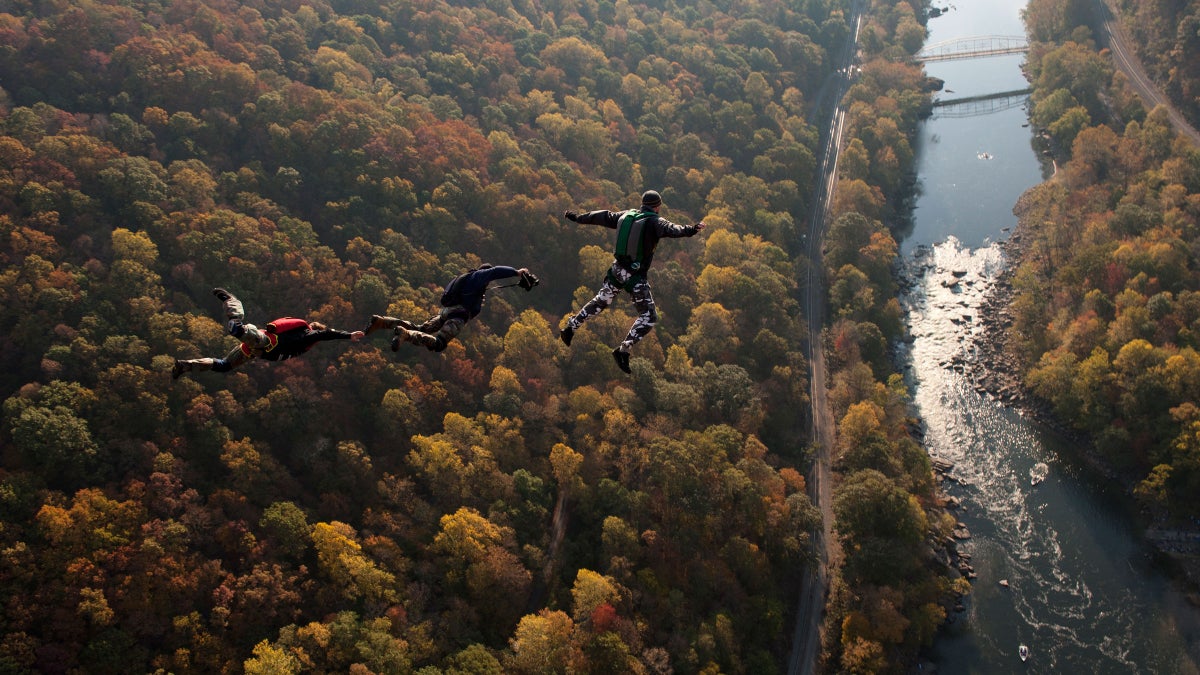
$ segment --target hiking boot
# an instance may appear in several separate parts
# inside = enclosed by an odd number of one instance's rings
[[[631,370],[629,365],[630,357],[629,352],[623,351],[619,348],[613,350],[612,354],[617,365],[623,372],[630,374]]]
[[[561,330],[559,336],[562,341],[566,346],[570,346],[573,338],[574,330],[571,326],[568,325]]]
[[[370,320],[366,327],[363,330],[364,334],[369,335],[373,332],[379,330],[384,329],[388,327],[388,321],[386,317],[379,315],[372,315]]]
[[[181,374],[190,370],[184,362],[178,359],[175,359],[171,373],[172,379],[178,379]]]
[[[211,290],[212,294],[217,297],[220,301],[224,302],[227,301],[233,297],[232,294],[225,289],[218,287]]]

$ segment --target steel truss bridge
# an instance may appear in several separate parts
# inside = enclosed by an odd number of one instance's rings
[[[924,62],[975,58],[1011,54],[1028,52],[1028,41],[1026,36],[985,35],[957,38],[927,45],[914,56],[916,60]]]

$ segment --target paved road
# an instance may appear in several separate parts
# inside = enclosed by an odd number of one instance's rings
[[[1164,106],[1177,132],[1191,139],[1194,144],[1200,146],[1200,132],[1190,124],[1149,77],[1132,47],[1132,42],[1116,19],[1113,10],[1105,0],[1095,0],[1098,18],[1102,29],[1099,34],[1100,42],[1109,48],[1115,66],[1126,75],[1135,91],[1140,95],[1148,111],[1159,105]]]

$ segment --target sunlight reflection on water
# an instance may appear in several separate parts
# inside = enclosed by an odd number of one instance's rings
[[[912,338],[901,354],[917,414],[925,424],[925,442],[931,455],[955,464],[943,489],[963,502],[958,516],[974,535],[961,545],[978,575],[965,612],[935,645],[934,656],[940,671],[946,673],[1051,672],[1082,666],[1098,673],[1181,673],[1198,672],[1164,604],[1173,600],[1168,582],[1148,562],[1147,551],[1126,519],[1058,457],[1056,441],[1019,414],[975,390],[965,365],[975,358],[974,344],[982,335],[981,306],[1007,262],[998,244],[970,250],[952,237],[944,243],[916,249],[906,262],[907,288],[902,298]],[[1030,661],[1021,664],[1016,652],[1019,644],[1030,645]]]

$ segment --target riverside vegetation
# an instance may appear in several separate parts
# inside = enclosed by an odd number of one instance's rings
[[[931,88],[919,63],[911,59],[924,43],[923,7],[902,3],[887,7],[877,2],[871,8],[860,37],[861,72],[845,97],[846,130],[823,259],[830,320],[823,337],[830,370],[829,398],[837,424],[833,507],[836,539],[825,628],[825,669],[831,672],[867,673],[902,672],[914,666],[921,648],[930,645],[958,597],[969,591],[969,584],[950,563],[956,519],[947,512],[932,471],[929,456],[912,432],[920,425],[911,417],[909,394],[888,345],[903,338],[904,323],[895,274],[899,248],[892,232],[905,218],[914,176],[913,142],[921,115],[929,110]]]

